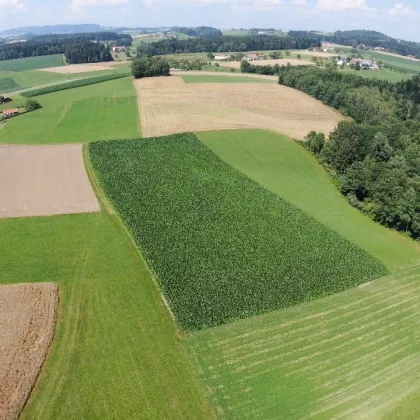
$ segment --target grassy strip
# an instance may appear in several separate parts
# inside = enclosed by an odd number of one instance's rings
[[[289,306],[346,289],[385,274],[387,270],[379,261],[314,220],[309,216],[224,163],[191,134],[182,134],[155,139],[94,143],[89,146],[92,163],[109,199],[117,208],[144,252],[162,287],[163,292],[179,324],[186,330],[194,330],[227,322],[235,319]]]
[[[0,78],[0,94],[10,93],[11,92],[20,90],[21,88],[12,77],[7,77],[5,78]]]
[[[0,61],[0,71],[12,71],[17,72],[47,68],[64,66],[64,60],[62,54],[57,54],[55,55],[41,56],[35,57],[31,57],[19,59]]]
[[[233,131],[215,131],[197,134],[200,140],[223,160],[269,190],[290,202],[304,211],[326,226],[368,252],[381,261],[391,270],[419,264],[420,259],[420,244],[392,230],[379,225],[350,205],[335,187],[322,167],[314,157],[298,144],[286,137],[275,133],[259,130],[235,130]]]
[[[257,418],[262,419],[363,419],[404,420],[420,418],[420,331],[418,327],[420,314],[420,267],[415,267],[345,292],[282,311],[277,311],[192,334],[184,340],[195,362],[209,397],[221,419]]]
[[[32,97],[39,96],[65,90],[87,86],[117,79],[124,78],[130,75],[127,73],[103,75],[100,76],[78,80],[75,80],[68,83],[65,83],[32,90],[22,93],[22,96],[28,97]]]

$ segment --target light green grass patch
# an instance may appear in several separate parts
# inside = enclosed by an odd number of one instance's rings
[[[196,364],[209,398],[219,418],[230,419],[285,419],[289,420],[342,418],[349,419],[414,419],[420,408],[419,399],[414,399],[420,389],[420,282],[420,267],[415,267],[355,289],[280,312],[275,312],[192,334],[185,341]],[[403,417],[385,417],[396,409],[403,413]]]
[[[4,77],[6,78],[0,78],[0,94],[5,94],[11,92],[16,91],[20,89],[20,87],[13,78],[9,77]]]
[[[242,76],[205,75],[204,75],[186,75],[182,77],[185,83],[276,83],[276,81],[274,80],[267,79]]]
[[[237,130],[200,133],[198,136],[201,141],[225,161],[260,184],[298,207],[322,223],[375,256],[392,270],[420,263],[420,244],[394,231],[384,228],[350,206],[332,183],[323,169],[314,157],[301,146],[288,138],[275,133],[257,130]]]
[[[0,284],[27,282],[56,282],[60,284],[60,312],[56,334],[51,351],[35,388],[22,416],[23,419],[89,419],[134,418],[151,419],[174,418],[209,419],[209,411],[201,389],[186,356],[185,351],[177,338],[174,324],[170,318],[143,260],[115,216],[100,213],[94,214],[0,220],[1,241],[0,246]]]
[[[0,143],[35,144],[45,143],[86,142],[102,139],[135,138],[140,135],[140,125],[137,104],[137,95],[130,77],[97,84],[53,93],[36,98],[44,108],[8,121],[5,126],[0,132]]]
[[[59,54],[55,54],[57,55],[52,55],[26,58],[10,60],[0,61],[0,71],[13,71],[18,72],[22,71],[39,69],[53,67],[64,66],[64,60],[63,55]]]

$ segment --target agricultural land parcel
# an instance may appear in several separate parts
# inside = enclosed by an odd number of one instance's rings
[[[51,143],[81,143],[100,139],[133,138],[140,136],[140,127],[136,94],[130,77],[97,84],[53,93],[35,98],[43,105],[42,109],[23,115],[6,122],[5,126],[0,131],[0,143],[21,143],[28,144]]]
[[[31,70],[42,69],[50,67],[55,67],[64,66],[64,59],[62,55],[58,54],[57,55],[53,55],[34,57],[20,59],[0,61],[0,75],[2,71],[6,72],[10,71],[17,72]]]
[[[0,145],[0,172],[3,178],[9,181],[0,183],[0,217],[20,217],[77,213],[98,212],[100,208],[85,171],[81,145],[33,146],[22,146]]]
[[[45,283],[41,284],[24,284],[0,286],[0,419],[17,419],[34,385],[53,339],[58,311],[58,286],[53,283]]]
[[[298,209],[224,163],[191,133],[155,139],[93,143],[89,146],[92,162],[107,196],[119,211],[158,277],[164,294],[180,326],[185,330],[194,330],[227,322],[234,319],[292,305],[346,289],[381,276],[387,273],[385,266],[365,252],[322,225]]]
[[[234,128],[266,128],[284,133],[294,138],[302,139],[312,130],[321,131],[328,135],[344,117],[342,115],[303,93],[277,84],[233,83],[229,84],[215,83],[186,83],[179,77],[164,77],[138,80],[134,81],[138,91],[140,113],[143,136],[150,137],[181,132]],[[268,80],[273,80],[273,77],[267,76]]]
[[[56,280],[60,285],[60,311],[55,340],[36,386],[21,418],[26,419],[48,419],[129,418],[160,419],[164,418],[209,419],[212,415],[185,351],[176,336],[176,329],[165,308],[148,269],[116,217],[105,213],[12,219],[0,219],[2,238],[0,242],[0,284],[10,284],[30,281],[35,283]]]

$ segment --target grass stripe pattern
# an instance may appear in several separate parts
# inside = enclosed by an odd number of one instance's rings
[[[389,273],[384,265],[362,250],[289,203],[272,193],[222,161],[192,134],[181,134],[154,139],[125,141],[98,142],[90,145],[91,159],[105,193],[118,210],[144,253],[180,326],[189,331],[222,324],[236,319],[290,306],[344,290]]]

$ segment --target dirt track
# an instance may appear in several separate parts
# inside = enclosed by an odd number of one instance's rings
[[[125,62],[120,62],[113,61],[109,62],[98,63],[86,64],[76,64],[64,66],[41,69],[39,70],[46,72],[50,72],[64,74],[70,74],[90,72],[98,71],[103,70],[107,70],[111,69],[116,66],[127,63]]]
[[[138,92],[142,129],[144,137],[150,137],[171,134],[179,132],[242,128],[257,128],[273,130],[296,139],[302,139],[312,130],[323,132],[328,135],[344,117],[315,99],[299,91],[283,86],[271,84],[237,83],[199,83],[185,84],[180,76],[142,79],[134,82]]]
[[[100,207],[85,170],[81,145],[27,146],[0,145],[0,217],[20,217],[80,213],[100,211]]]
[[[0,420],[6,420],[17,419],[34,385],[46,357],[54,335],[58,308],[58,285],[51,283],[43,283],[39,284],[24,284],[0,286]]]

